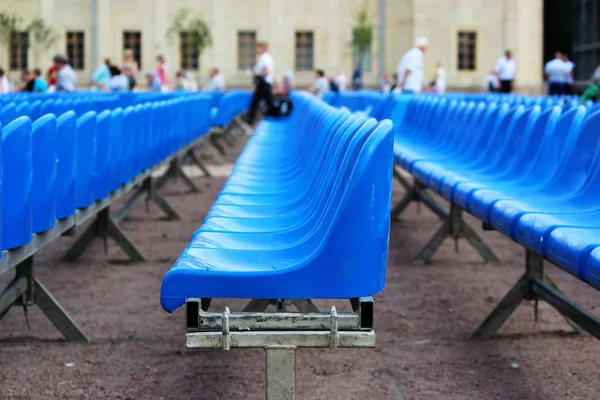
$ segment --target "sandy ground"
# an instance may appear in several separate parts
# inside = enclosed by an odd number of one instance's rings
[[[485,265],[464,241],[456,255],[453,242],[446,242],[429,266],[412,266],[409,262],[440,222],[425,209],[418,215],[413,204],[400,221],[392,225],[387,289],[375,298],[377,349],[336,350],[304,349],[298,351],[298,399],[597,399],[600,395],[600,342],[588,336],[572,334],[568,325],[548,304],[542,304],[538,323],[533,322],[533,304],[524,304],[492,340],[469,341],[471,331],[523,272],[523,249],[494,232],[481,233],[502,260],[501,265]],[[264,355],[261,349],[205,350],[186,350],[184,346],[184,315],[181,309],[170,316],[159,307],[160,281],[203,218],[226,178],[194,178],[204,193],[188,194],[181,183],[171,183],[163,190],[171,204],[184,218],[178,222],[163,221],[159,210],[151,204],[149,214],[140,206],[122,225],[150,261],[138,264],[122,264],[124,256],[112,242],[106,255],[98,239],[77,263],[63,263],[60,258],[75,238],[63,238],[42,251],[35,259],[36,276],[48,287],[92,339],[92,345],[66,343],[36,307],[28,311],[31,330],[27,329],[22,308],[11,309],[0,325],[0,399],[264,399]],[[552,267],[548,271],[565,292],[593,312],[600,304],[599,293]],[[215,301],[216,310],[228,305],[238,310],[245,301]],[[332,302],[316,301],[325,310]],[[403,191],[397,186],[394,198],[398,199]],[[11,277],[7,274],[0,277],[3,284]],[[235,150],[228,157],[230,163],[235,157]],[[349,306],[335,302],[345,310]],[[478,230],[480,225],[469,219]]]

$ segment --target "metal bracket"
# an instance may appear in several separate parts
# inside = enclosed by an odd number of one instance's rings
[[[537,316],[537,303],[539,299],[545,300],[559,312],[573,328],[577,332],[586,331],[600,339],[600,319],[586,311],[563,295],[557,287],[544,273],[544,257],[526,249],[526,271],[496,306],[479,325],[472,334],[472,338],[490,338],[495,333],[524,300],[532,300],[536,302],[534,311]]]
[[[112,219],[115,223],[119,223],[129,215],[137,205],[144,201],[148,202],[151,201],[155,203],[166,215],[169,220],[180,220],[181,218],[164,197],[160,193],[156,187],[154,177],[150,176],[144,180],[139,188],[121,208],[112,215]]]
[[[457,205],[451,202],[450,207],[450,213],[436,232],[414,258],[412,262],[415,265],[422,265],[428,263],[433,255],[447,238],[451,238],[455,240],[455,249],[458,253],[458,239],[465,238],[471,245],[482,257],[487,262],[496,263],[500,261],[492,250],[485,244],[483,240],[470,226],[463,218],[463,210]]]
[[[399,167],[394,166],[393,173],[394,173],[394,177],[404,188],[406,192],[402,199],[392,208],[391,215],[391,221],[397,221],[400,216],[413,201],[417,203],[418,210],[420,213],[420,204],[423,204],[439,217],[444,220],[448,218],[448,214],[438,202],[426,191],[427,187],[415,179],[412,184],[404,177]]]
[[[107,237],[111,237],[129,257],[132,262],[145,261],[145,257],[135,245],[124,231],[120,228],[118,224],[110,215],[109,207],[108,206],[97,213],[95,220],[92,223],[66,253],[63,259],[68,262],[72,262],[77,260],[94,238],[101,237],[105,242],[105,251],[107,250],[106,245],[106,241]]]
[[[221,313],[203,311],[208,305],[201,299],[188,299],[186,303],[186,348],[221,348],[227,351],[234,347],[243,348],[264,348],[266,355],[266,398],[272,400],[295,399],[296,351],[300,347],[323,348],[358,348],[375,346],[375,333],[372,326],[373,300],[369,297],[350,300],[355,311],[338,313],[333,305],[329,313],[251,312],[232,312],[227,308]],[[365,321],[368,326],[362,326]]]
[[[178,178],[181,179],[191,192],[200,193],[201,191],[194,183],[191,178],[187,176],[181,167],[180,162],[180,158],[176,157],[172,159],[166,172],[160,177],[156,180],[155,187],[161,189],[166,183],[170,179],[177,181]]]
[[[83,332],[66,311],[43,284],[34,277],[33,272],[33,255],[15,266],[15,277],[9,284],[0,294],[0,320],[4,317],[11,307],[16,306],[22,306],[26,312],[28,306],[37,305],[40,309],[68,341],[81,342],[89,343],[90,340]]]
[[[261,312],[266,310],[270,305],[274,305],[279,311],[285,311],[286,306],[288,303],[295,306],[300,312],[309,313],[319,312],[319,310],[312,300],[308,299],[287,299],[289,300],[281,299],[252,299],[243,309],[244,312]]]
[[[199,159],[195,153],[193,148],[190,148],[188,152],[186,154],[183,159],[182,164],[192,164],[198,167],[204,175],[204,176],[209,178],[212,177],[211,174],[207,168],[201,160]]]

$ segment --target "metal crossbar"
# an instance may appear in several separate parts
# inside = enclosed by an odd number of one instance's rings
[[[451,202],[449,212],[445,211],[441,205],[426,191],[427,187],[414,178],[412,185],[405,177],[397,166],[394,167],[394,178],[405,188],[406,192],[402,199],[394,206],[391,212],[391,217],[392,221],[398,220],[401,213],[405,211],[409,204],[414,201],[418,204],[423,204],[444,221],[435,233],[413,259],[412,264],[419,265],[427,264],[435,253],[447,238],[452,238],[455,242],[455,248],[458,253],[458,239],[465,238],[471,245],[482,257],[487,262],[499,262],[498,258],[492,250],[485,244],[483,240],[467,222],[463,219],[463,210],[457,205]]]
[[[502,325],[524,300],[535,300],[535,317],[537,321],[539,299],[544,300],[557,310],[577,332],[585,331],[600,339],[600,319],[567,298],[549,278],[544,274],[544,257],[526,249],[526,259],[525,272],[496,306],[479,325],[472,334],[472,338],[488,338],[495,334]]]
[[[210,301],[206,299],[188,299],[186,303],[186,348],[221,348],[226,351],[235,348],[264,348],[266,356],[266,400],[290,400],[296,398],[296,350],[301,347],[322,348],[348,348],[375,347],[375,333],[373,329],[373,300],[369,297],[350,300],[354,311],[339,313],[333,305],[328,313],[300,313],[278,312],[273,313],[255,312],[231,312],[227,306],[222,313],[207,312]]]

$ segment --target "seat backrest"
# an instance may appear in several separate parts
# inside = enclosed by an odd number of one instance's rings
[[[72,110],[61,115],[57,120],[57,160],[58,158],[56,185],[57,196],[56,213],[56,218],[61,219],[74,215],[76,211],[75,200],[75,180],[76,158],[75,156],[77,148],[76,143],[76,115]]]
[[[42,117],[35,121],[32,125],[32,156],[33,164],[32,187],[32,229],[33,233],[39,233],[50,229],[55,226],[56,218],[56,198],[57,160],[57,137],[56,128],[57,122],[54,115],[50,114]]]

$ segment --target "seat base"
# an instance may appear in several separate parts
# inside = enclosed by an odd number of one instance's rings
[[[223,313],[207,312],[210,302],[205,299],[188,299],[186,303],[186,348],[221,348],[229,351],[232,347],[247,348],[264,348],[266,355],[266,398],[274,400],[283,399],[295,399],[296,387],[296,350],[301,347],[316,348],[375,348],[375,333],[373,329],[373,300],[369,297],[350,300],[354,311],[350,313],[338,313],[333,305],[328,313],[293,313],[282,311],[278,306],[278,312],[273,313],[255,312],[232,312],[226,307]]]
[[[586,311],[563,295],[557,287],[544,272],[544,257],[527,249],[526,254],[526,271],[496,306],[479,325],[473,333],[472,338],[484,339],[493,336],[503,324],[524,300],[535,300],[535,315],[537,320],[539,298],[545,300],[561,314],[576,332],[586,331],[600,339],[600,319]]]

